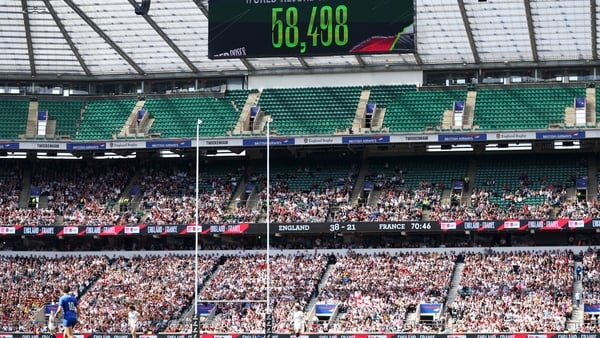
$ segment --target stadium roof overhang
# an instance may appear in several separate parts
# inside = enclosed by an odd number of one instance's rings
[[[502,68],[511,67],[569,66],[587,64],[596,65],[598,39],[596,26],[598,9],[597,0],[517,0],[503,1],[457,0],[415,0],[416,52],[407,54],[342,55],[319,57],[297,57],[212,60],[208,58],[208,0],[153,0],[148,16],[134,15],[135,0],[9,0],[0,3],[0,76],[4,79],[112,79],[235,76],[254,74],[317,73],[361,71],[452,69]]]

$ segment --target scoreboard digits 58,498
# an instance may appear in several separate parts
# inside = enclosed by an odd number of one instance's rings
[[[299,53],[303,54],[307,52],[307,47],[328,47],[332,45],[343,47],[347,45],[349,40],[348,15],[348,7],[345,5],[339,5],[334,8],[328,5],[316,6],[311,7],[309,23],[306,31],[301,31],[298,25],[299,21],[299,11],[297,7],[287,7],[289,8],[276,7],[272,8],[272,46],[277,49],[284,47],[292,49],[299,47]]]
[[[413,0],[228,0],[209,0],[209,58],[236,58],[282,56],[302,56],[377,53],[397,53],[414,51],[414,19]]]

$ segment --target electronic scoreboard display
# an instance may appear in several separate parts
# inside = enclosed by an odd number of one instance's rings
[[[209,59],[228,58],[307,56],[354,54],[407,53],[415,51],[414,10],[413,0],[209,0]]]

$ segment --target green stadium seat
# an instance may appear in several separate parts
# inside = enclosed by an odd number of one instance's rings
[[[562,87],[537,87],[533,88],[513,87],[506,86],[497,88],[482,88],[477,91],[477,97],[474,115],[474,124],[482,130],[514,130],[537,129],[547,129],[550,124],[564,124],[565,108],[573,105],[574,97],[585,96],[585,88],[577,86]]]
[[[273,116],[272,128],[280,135],[331,135],[337,130],[349,129],[352,125],[362,90],[360,87],[313,87],[309,88],[272,88],[263,90],[259,102],[261,108]]]

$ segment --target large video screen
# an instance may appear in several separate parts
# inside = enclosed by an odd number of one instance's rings
[[[209,0],[209,59],[236,58],[362,54],[395,53],[409,53],[415,51],[414,0]]]

